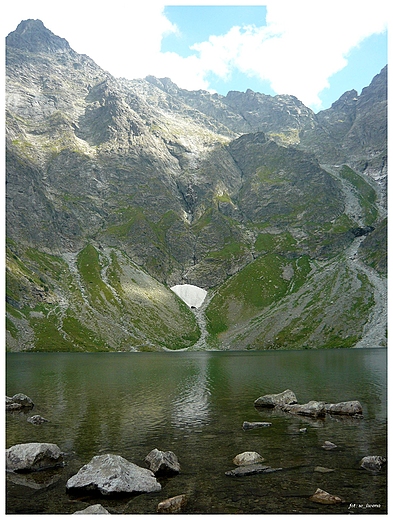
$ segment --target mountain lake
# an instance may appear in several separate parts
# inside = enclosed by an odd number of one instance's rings
[[[6,358],[6,391],[8,396],[23,392],[33,400],[35,407],[27,412],[6,412],[6,447],[27,442],[56,443],[67,454],[65,467],[32,473],[7,473],[6,514],[72,514],[98,502],[112,514],[155,514],[159,502],[182,493],[188,497],[182,514],[387,514],[387,470],[374,473],[360,468],[360,460],[367,455],[387,456],[387,350],[378,348],[294,351],[117,353],[7,353]],[[162,491],[114,498],[66,493],[66,481],[94,456],[108,453],[117,454],[142,467],[148,467],[144,459],[153,448],[176,453],[182,470],[178,475],[158,479],[162,486]],[[333,403],[358,399],[363,407],[363,418],[328,416],[323,419],[313,419],[277,411],[256,409],[253,402],[262,395],[282,392],[291,388],[300,404],[315,400]],[[225,472],[236,468],[232,458],[245,451],[257,451],[265,460],[265,464],[281,471],[238,477],[227,476]],[[318,488],[342,498],[345,502],[335,505],[318,504],[309,499]],[[271,427],[243,430],[243,421],[271,422]],[[41,425],[30,424],[26,418],[38,413],[50,421]],[[322,449],[326,440],[338,446],[331,450]],[[314,470],[319,467],[335,470],[325,473]]]

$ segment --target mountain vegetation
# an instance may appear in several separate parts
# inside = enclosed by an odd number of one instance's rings
[[[222,95],[181,89],[167,78],[124,79],[111,76],[88,57],[72,50],[67,41],[53,34],[38,20],[25,20],[6,39],[6,121],[7,349],[11,351],[135,351],[195,348],[226,349],[290,349],[386,345],[386,278],[387,66],[361,92],[347,91],[328,109],[316,114],[292,95],[269,96],[249,90]],[[191,309],[169,288],[183,282],[207,289],[208,296],[202,309]]]

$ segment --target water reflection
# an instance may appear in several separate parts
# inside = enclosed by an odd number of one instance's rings
[[[77,508],[65,493],[65,481],[95,455],[108,452],[116,453],[143,467],[144,458],[154,448],[173,451],[178,456],[182,469],[181,474],[166,481],[160,496],[132,498],[125,509],[124,502],[110,501],[113,514],[154,514],[159,500],[187,492],[188,498],[187,514],[246,513],[267,514],[310,513],[310,508],[318,507],[318,513],[330,513],[328,506],[311,506],[306,497],[326,484],[331,492],[344,496],[347,502],[382,503],[381,513],[386,512],[386,475],[371,476],[359,468],[359,460],[366,455],[386,455],[387,424],[386,411],[386,350],[382,349],[288,352],[205,352],[98,354],[7,354],[7,395],[23,392],[31,397],[36,405],[31,414],[40,414],[51,421],[41,426],[30,425],[25,414],[7,413],[6,447],[23,442],[54,442],[62,451],[73,452],[65,467],[50,474],[41,473],[38,479],[8,478],[7,507],[8,514],[72,514]],[[281,392],[287,388],[293,389],[300,403],[314,399],[329,402],[357,399],[363,404],[364,418],[360,420],[331,417],[316,420],[268,410],[260,411],[254,407],[254,400],[263,394]],[[237,479],[228,478],[224,473],[232,468],[233,456],[244,451],[258,451],[272,467],[284,467],[283,472]],[[244,420],[272,422],[272,427],[246,431],[241,428]],[[327,476],[313,472],[316,465],[335,469]],[[337,445],[337,449],[328,452],[321,447],[327,439]]]
[[[184,379],[180,380],[176,390],[176,397],[173,401],[172,406],[172,424],[177,427],[182,428],[192,428],[200,426],[207,423],[209,419],[210,405],[209,401],[211,395],[209,375],[209,360],[208,353],[194,360],[193,367],[193,373],[186,375]]]

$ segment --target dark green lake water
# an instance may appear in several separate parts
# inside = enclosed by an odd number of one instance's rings
[[[154,514],[158,503],[166,498],[185,493],[189,499],[184,514],[336,514],[387,513],[386,473],[372,474],[359,468],[359,461],[366,455],[387,455],[387,353],[385,349],[348,349],[311,351],[132,353],[7,353],[6,390],[8,396],[21,392],[32,398],[36,407],[27,414],[6,412],[6,447],[24,442],[53,442],[70,455],[66,467],[30,475],[7,475],[7,514],[69,514],[98,502],[114,514]],[[153,448],[176,453],[181,465],[181,474],[161,481],[161,492],[118,499],[75,497],[66,493],[65,482],[95,455],[107,453],[118,454],[140,466],[147,467],[144,458]],[[300,403],[316,400],[335,402],[357,399],[363,404],[364,419],[334,419],[314,420],[271,411],[261,412],[254,408],[254,400],[264,394],[281,392],[288,388],[294,391]],[[235,478],[226,476],[225,472],[236,467],[231,463],[234,456],[245,451],[258,451],[265,459],[266,464],[283,471]],[[329,506],[312,503],[309,498],[319,487],[346,500],[344,505]],[[243,421],[269,421],[272,427],[243,431]],[[39,414],[51,421],[38,427],[25,420],[34,414]],[[321,447],[326,440],[337,444],[336,450],[326,451]],[[334,472],[323,474],[314,471],[316,466],[331,468]],[[307,428],[307,433],[300,433],[299,428]]]

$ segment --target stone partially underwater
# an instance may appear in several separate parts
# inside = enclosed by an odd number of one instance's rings
[[[155,477],[153,472],[145,468],[141,468],[118,455],[107,454],[93,457],[90,462],[82,467],[77,474],[72,477],[67,481],[66,488],[69,492],[88,492],[93,493],[97,492],[103,495],[119,494],[146,493],[161,491],[161,486]]]
[[[357,417],[362,417],[363,412],[361,403],[356,400],[352,401],[348,401],[330,404],[325,402],[312,400],[304,404],[299,404],[295,394],[290,389],[278,394],[268,394],[260,397],[254,401],[255,408],[275,408],[293,414],[315,417],[324,417],[329,414],[332,415],[337,415]]]

